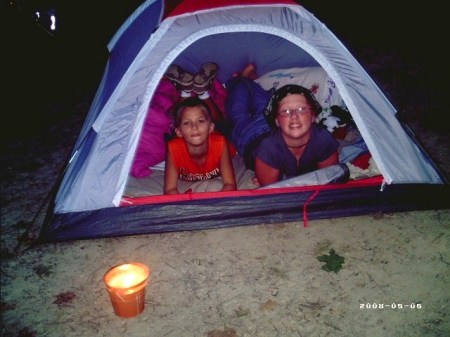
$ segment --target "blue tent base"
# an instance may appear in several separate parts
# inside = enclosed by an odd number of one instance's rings
[[[450,185],[418,184],[389,185],[381,192],[379,186],[359,187],[345,189],[345,193],[340,189],[330,189],[320,190],[318,194],[309,201],[315,191],[267,194],[259,196],[243,197],[228,197],[134,206],[115,207],[91,211],[62,214],[56,214],[44,225],[40,234],[39,243],[145,234],[218,228],[297,221],[303,221],[304,204],[307,204],[306,211],[308,220],[332,218],[416,210],[445,209],[450,208]]]

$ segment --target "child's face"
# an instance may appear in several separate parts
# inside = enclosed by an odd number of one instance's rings
[[[279,106],[276,119],[276,125],[279,126],[285,138],[287,137],[293,139],[301,139],[307,135],[315,118],[315,114],[304,95],[298,94],[291,94],[281,100]],[[299,109],[304,111],[299,111],[291,112],[288,114],[284,111]]]
[[[187,143],[194,145],[198,145],[202,144],[207,141],[209,133],[213,132],[214,128],[214,125],[203,110],[202,108],[197,106],[198,107],[189,107],[185,109],[182,113],[180,126],[175,129],[177,136],[184,138]]]

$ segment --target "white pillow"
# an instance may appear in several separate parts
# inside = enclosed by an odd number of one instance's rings
[[[328,75],[322,67],[306,67],[302,68],[298,67],[293,68],[280,69],[269,72],[259,77],[255,82],[259,83],[265,90],[269,90],[273,88],[277,89],[287,84],[298,84],[310,90],[314,95],[324,110],[328,110],[331,106],[336,105],[342,107],[346,107],[333,80]]]

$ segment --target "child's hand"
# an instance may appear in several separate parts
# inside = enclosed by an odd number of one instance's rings
[[[256,176],[253,176],[252,178],[252,182],[255,186],[259,187],[260,185],[258,180]]]

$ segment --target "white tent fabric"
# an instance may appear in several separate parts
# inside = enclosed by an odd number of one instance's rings
[[[158,28],[145,42],[133,60],[125,67],[126,71],[104,101],[100,104],[107,79],[105,75],[86,122],[73,157],[56,200],[55,211],[59,213],[83,211],[118,206],[125,188],[129,172],[149,103],[160,79],[171,64],[176,61],[186,67],[198,65],[205,61],[216,61],[224,65],[221,75],[224,79],[246,62],[253,61],[258,63],[260,72],[314,63],[323,67],[336,84],[342,98],[349,110],[387,184],[412,183],[442,184],[441,178],[427,158],[405,131],[396,117],[396,110],[367,73],[345,47],[328,28],[304,8],[298,5],[246,5],[210,9],[168,18],[162,21]],[[279,52],[269,50],[263,51],[259,45],[229,47],[228,43],[233,40],[232,35],[249,33],[253,37],[274,37],[284,43],[273,50],[287,48],[285,54],[295,49],[307,56],[304,61],[298,59],[295,63],[287,64]],[[115,40],[140,17],[141,8],[126,23]],[[210,50],[194,50],[194,46],[204,46],[201,41],[214,42]],[[155,1],[147,1],[146,6],[152,5]],[[116,53],[113,42],[111,54]],[[220,61],[213,57],[221,57]]]

